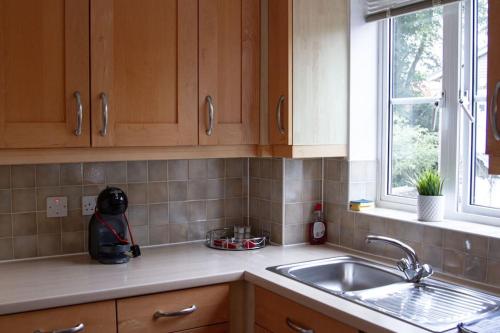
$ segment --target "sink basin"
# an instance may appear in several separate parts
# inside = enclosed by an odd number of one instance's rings
[[[456,328],[459,323],[469,323],[481,320],[494,318],[500,320],[500,298],[498,297],[459,286],[429,278],[424,279],[417,283],[407,282],[402,273],[396,269],[352,256],[344,256],[326,259],[271,267],[267,268],[268,270],[372,309],[423,328],[433,332],[442,332]]]
[[[309,285],[337,294],[375,288],[405,281],[404,277],[396,270],[383,266],[374,264],[368,261],[362,259],[349,256],[313,261],[303,263],[278,266],[267,268],[269,270]]]

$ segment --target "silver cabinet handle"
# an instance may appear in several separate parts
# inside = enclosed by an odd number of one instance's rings
[[[301,327],[292,321],[291,319],[287,318],[286,320],[287,326],[293,330],[293,331],[301,333],[314,333],[314,330]]]
[[[498,95],[500,88],[500,82],[499,80],[496,84],[494,94],[492,98],[490,107],[489,114],[490,123],[493,135],[496,141],[500,141],[500,135],[497,124],[498,99]]]
[[[213,132],[214,120],[214,112],[215,112],[213,103],[213,99],[209,94],[206,98],[206,100],[208,107],[208,127],[206,131],[207,136],[211,136]]]
[[[282,124],[281,115],[282,112],[281,111],[282,106],[285,100],[285,96],[281,95],[279,98],[276,108],[276,120],[277,126],[279,131],[281,135],[285,134],[285,130]]]
[[[183,309],[179,311],[173,312],[164,312],[160,310],[157,310],[153,315],[154,319],[158,319],[164,317],[178,317],[188,315],[194,312],[198,309],[196,305],[192,305],[191,307]]]
[[[40,330],[36,330],[32,333],[72,333],[83,332],[85,328],[85,324],[81,323],[76,326],[71,328],[54,330],[49,332]]]
[[[81,96],[79,91],[74,91],[74,96],[76,101],[77,113],[77,123],[76,128],[73,133],[77,136],[81,136],[82,132],[83,112],[83,107],[81,99]]]
[[[100,94],[102,109],[102,127],[100,131],[100,135],[102,136],[106,136],[108,131],[108,119],[109,115],[108,104],[108,96],[104,92]]]

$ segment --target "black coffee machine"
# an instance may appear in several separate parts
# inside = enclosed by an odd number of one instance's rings
[[[128,262],[130,258],[140,256],[140,250],[139,246],[135,244],[133,238],[125,213],[128,206],[128,200],[124,191],[115,187],[108,187],[99,194],[96,204],[96,210],[91,219],[89,225],[88,247],[90,256],[101,263],[106,264],[119,264]],[[127,230],[130,237],[130,242],[127,238]]]

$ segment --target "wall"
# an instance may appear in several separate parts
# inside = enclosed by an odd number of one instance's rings
[[[96,195],[108,185],[118,186],[127,192],[129,200],[128,216],[136,242],[142,245],[151,245],[173,243],[204,239],[207,230],[242,223],[247,215],[247,182],[248,159],[205,159],[201,160],[143,161],[9,166],[0,166],[0,260],[83,252],[87,247],[87,233],[89,217],[81,216],[81,196],[86,195]],[[61,218],[46,218],[46,200],[47,196],[68,196],[68,216]]]

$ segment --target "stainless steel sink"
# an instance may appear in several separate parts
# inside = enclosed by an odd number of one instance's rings
[[[301,282],[336,294],[352,291],[358,291],[366,289],[374,288],[405,281],[404,276],[399,271],[385,266],[377,265],[365,260],[359,258],[347,256],[328,259],[273,267],[267,269]]]
[[[465,323],[484,318],[493,318],[500,315],[500,298],[495,296],[429,278],[425,278],[419,282],[407,282],[404,275],[399,271],[390,267],[352,256],[344,256],[327,259],[277,266],[266,268],[271,271],[383,313],[423,328],[433,332],[442,332],[456,328],[459,323]]]

